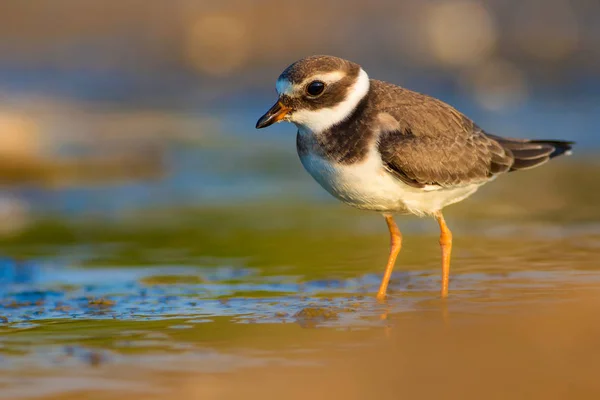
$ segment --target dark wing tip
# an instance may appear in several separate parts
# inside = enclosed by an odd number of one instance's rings
[[[563,155],[567,155],[571,154],[571,150],[574,142],[570,141],[552,140],[541,140],[519,141],[504,140],[500,142],[503,146],[511,151],[514,157],[514,162],[511,167],[511,171],[529,169],[540,165],[555,157]]]
[[[562,155],[570,155],[573,145],[576,143],[572,141],[552,140],[534,140],[530,142],[532,143],[549,146],[553,149],[552,150],[549,155],[549,158],[553,158]]]

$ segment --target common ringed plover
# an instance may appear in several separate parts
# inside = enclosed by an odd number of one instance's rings
[[[257,121],[256,128],[264,128],[280,121],[288,121],[297,125],[297,151],[304,167],[317,182],[333,196],[354,207],[381,212],[387,223],[391,239],[390,253],[377,298],[384,299],[396,258],[401,248],[402,237],[392,215],[398,213],[436,217],[441,233],[442,273],[441,296],[446,298],[448,290],[452,235],[444,220],[442,209],[451,204],[464,200],[484,184],[504,173],[536,167],[557,156],[570,153],[572,142],[553,140],[533,140],[506,138],[487,133],[456,109],[438,99],[378,80],[371,79],[359,64],[331,56],[312,56],[295,62],[285,69],[276,82],[278,102]]]

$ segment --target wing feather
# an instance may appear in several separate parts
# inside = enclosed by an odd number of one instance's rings
[[[378,141],[378,148],[385,167],[402,181],[414,187],[423,187],[433,185],[441,187],[454,187],[486,182],[496,175],[509,171],[514,161],[514,157],[510,149],[504,147],[465,116],[450,106],[436,99],[400,88],[401,96],[392,96],[396,99],[403,98],[402,102],[381,103],[380,111],[385,114],[386,123],[381,126]],[[397,125],[390,124],[389,115],[397,121]]]

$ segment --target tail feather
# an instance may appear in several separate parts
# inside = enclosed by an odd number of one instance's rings
[[[505,149],[510,151],[514,157],[514,161],[509,171],[522,170],[536,167],[543,164],[553,158],[562,155],[569,155],[571,151],[574,142],[555,140],[532,140],[505,138],[489,135],[495,140]]]
[[[571,155],[572,146],[576,143],[572,141],[546,140],[535,140],[531,143],[540,143],[552,146],[555,150],[550,154],[550,158],[553,158],[557,156],[564,155]]]

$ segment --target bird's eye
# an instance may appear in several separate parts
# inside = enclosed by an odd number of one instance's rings
[[[310,83],[306,86],[306,91],[308,95],[314,97],[318,96],[323,93],[323,92],[325,88],[325,83],[320,81],[314,81]]]

